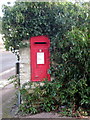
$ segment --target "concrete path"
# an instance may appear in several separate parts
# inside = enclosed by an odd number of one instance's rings
[[[11,84],[1,89],[0,92],[2,95],[2,104],[1,102],[2,106],[2,118],[10,118],[14,117],[14,115],[12,111],[13,106],[17,104],[16,93],[15,94],[16,90],[13,85],[14,84]]]

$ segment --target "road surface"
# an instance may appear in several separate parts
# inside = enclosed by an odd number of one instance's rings
[[[13,53],[4,51],[5,52],[0,52],[1,55],[0,56],[1,61],[2,65],[2,68],[0,72],[6,71],[7,70],[13,67],[15,67],[16,59],[16,57]]]
[[[11,112],[10,112],[12,107],[14,103],[15,101],[16,103],[15,97],[16,99],[15,92],[16,91],[15,88],[13,86],[13,84],[11,84],[5,87],[3,87],[9,83],[8,78],[9,78],[14,75],[15,75],[15,70],[16,56],[10,52],[2,51],[0,51],[0,118],[4,117],[9,118],[7,117],[11,117]]]
[[[1,52],[0,53],[0,87],[3,87],[6,83],[7,85],[8,79],[9,78],[14,75],[15,75],[15,69],[16,57],[13,53],[5,51]]]

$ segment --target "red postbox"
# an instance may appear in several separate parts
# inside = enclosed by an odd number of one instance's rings
[[[50,68],[50,51],[49,53],[50,42],[49,38],[46,36],[38,36],[34,37],[31,37],[30,40],[30,50],[31,64],[31,81],[44,81],[46,78],[49,82],[50,80],[50,74],[48,72]]]

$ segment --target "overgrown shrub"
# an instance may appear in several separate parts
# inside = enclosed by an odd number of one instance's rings
[[[68,33],[65,40],[61,41],[58,42],[55,50],[55,54],[53,58],[55,62],[53,66],[53,71],[52,75],[53,74],[56,80],[57,78],[63,85],[62,90],[65,95],[63,96],[65,97],[64,100],[67,100],[62,103],[66,104],[67,102],[67,101],[78,107],[82,105],[90,105],[89,100],[90,102],[90,91],[89,93],[90,87],[90,74],[89,76],[90,68],[90,52],[89,50],[90,42],[87,35],[83,32],[76,28],[75,28],[70,32],[68,32]],[[54,58],[58,58],[58,60],[56,59]]]
[[[26,89],[25,88],[21,89],[21,93],[23,98],[23,104],[21,104],[20,110],[27,113],[35,113],[43,111],[45,111],[47,112],[55,110],[60,111],[63,115],[74,116],[79,116],[78,112],[75,111],[79,111],[81,115],[83,110],[84,111],[86,111],[82,114],[87,115],[89,115],[90,113],[90,73],[90,50],[89,52],[90,41],[88,40],[88,36],[78,29],[76,28],[73,29],[73,30],[67,33],[66,38],[65,40],[61,41],[58,39],[57,46],[54,51],[56,53],[51,58],[55,60],[52,63],[51,71],[52,75],[54,78],[54,80],[50,82],[46,81],[45,81],[43,86],[37,86],[36,89],[35,87],[31,93]],[[28,84],[32,84],[34,83],[30,83]],[[28,90],[31,90],[31,86],[30,89]],[[57,57],[58,59],[58,60],[56,59]],[[61,107],[64,106],[64,108]]]
[[[88,7],[84,8],[82,6],[68,2],[56,2],[58,3],[52,2],[17,2],[13,5],[15,6],[5,6],[3,7],[3,11],[4,15],[2,19],[2,32],[5,46],[7,50],[13,50],[21,48],[19,47],[28,46],[22,42],[24,41],[22,40],[27,40],[32,36],[44,35],[48,35],[50,38],[52,47],[54,47],[55,46],[58,34],[61,36],[59,36],[63,41],[64,36],[66,33],[66,32],[70,30],[75,26],[79,27],[83,25],[84,26],[86,26],[89,21],[88,22],[88,17],[89,11],[88,13],[87,8]]]

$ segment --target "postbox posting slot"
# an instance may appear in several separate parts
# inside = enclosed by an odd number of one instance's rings
[[[47,42],[35,42],[35,44],[47,44]]]

